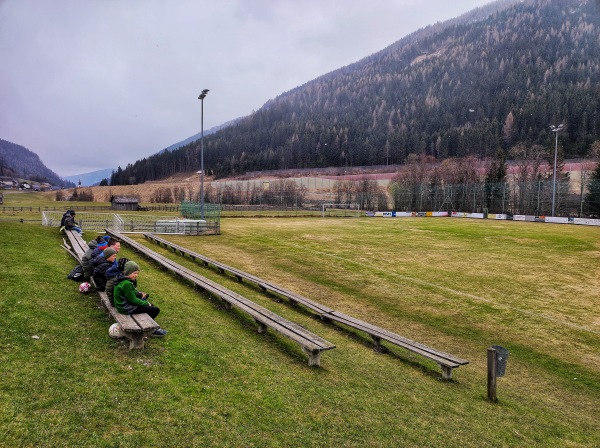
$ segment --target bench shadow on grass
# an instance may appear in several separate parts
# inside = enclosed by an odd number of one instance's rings
[[[337,331],[343,333],[354,341],[380,354],[389,356],[395,360],[399,361],[417,370],[430,377],[448,384],[460,385],[455,379],[448,380],[442,379],[440,371],[441,367],[431,361],[422,358],[417,354],[411,354],[410,350],[405,350],[399,347],[393,349],[387,346],[380,345],[379,349],[370,336],[352,328],[332,321],[325,316],[317,315],[293,301],[283,299],[277,294],[268,291],[263,293],[277,303],[283,304],[306,316],[316,319],[332,327]],[[437,369],[428,365],[432,363],[437,366]]]
[[[250,316],[243,311],[238,309],[219,297],[208,293],[201,288],[195,287],[195,291],[206,299],[210,301],[215,308],[226,313],[233,318],[240,324],[242,328],[247,329],[255,340],[260,341],[266,340],[270,343],[277,345],[279,349],[303,366],[308,367],[309,369],[326,372],[328,370],[321,366],[307,366],[307,356],[303,353],[298,344],[290,340],[275,330],[270,328],[262,333],[258,332],[256,321]],[[311,317],[318,319],[319,317],[298,307],[296,310],[304,312]],[[284,300],[277,300],[284,303]],[[304,328],[302,325],[295,323]]]
[[[405,350],[401,348],[392,348],[381,345],[378,347],[369,336],[342,324],[341,325],[332,321],[328,321],[326,317],[322,320],[333,326],[339,332],[343,333],[348,337],[355,342],[373,350],[375,352],[382,355],[388,356],[395,360],[400,362],[418,371],[431,378],[450,385],[457,386],[461,385],[453,378],[449,380],[443,379],[440,369],[442,368],[433,362],[421,357],[417,354],[411,354],[410,350]],[[437,369],[429,365],[431,364],[437,365]]]
[[[394,349],[380,344],[379,349],[370,336],[364,334],[360,331],[332,321],[323,316],[317,315],[293,301],[284,299],[277,294],[268,291],[263,293],[278,304],[283,304],[306,316],[313,318],[333,327],[337,331],[343,333],[355,342],[371,349],[377,353],[388,356],[423,373],[427,376],[445,383],[458,386],[459,384],[454,378],[450,380],[442,379],[440,371],[441,367],[431,361],[425,359],[416,354],[413,355],[409,350],[405,350],[399,347]],[[429,366],[433,363],[437,368]]]
[[[428,366],[429,361],[425,359],[418,359],[419,355],[411,355],[410,351],[399,348],[392,349],[384,345],[377,346],[369,336],[342,324],[335,323],[324,316],[320,316],[291,300],[286,300],[279,295],[268,291],[260,291],[267,297],[278,304],[282,304],[295,311],[332,327],[337,331],[343,333],[354,341],[377,352],[390,357],[405,364],[431,378],[452,385],[458,386],[460,384],[454,379],[446,380],[441,377],[440,366],[436,368]],[[260,334],[256,331],[256,324],[253,319],[229,304],[224,300],[211,294],[194,285],[195,291],[211,301],[215,307],[231,314],[243,327],[251,330],[262,338],[267,338],[276,344],[290,356],[300,363],[305,363],[306,358],[302,351],[298,351],[296,345],[291,342],[285,341],[277,335],[275,330],[270,331]],[[252,289],[260,290],[259,286]]]

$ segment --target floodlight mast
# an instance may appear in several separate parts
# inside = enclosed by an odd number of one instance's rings
[[[556,184],[557,158],[558,134],[563,128],[563,123],[557,126],[551,125],[550,127],[551,131],[555,133],[556,136],[555,141],[554,166],[553,169],[553,180],[552,203],[552,217],[556,216],[555,215],[555,206]]]
[[[203,145],[203,100],[207,95],[210,89],[203,89],[198,98],[201,102],[201,165],[201,190],[200,194],[201,210],[201,218],[203,221],[205,216],[204,211],[204,168]]]

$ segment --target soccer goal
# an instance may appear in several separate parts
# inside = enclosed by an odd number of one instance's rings
[[[360,217],[360,204],[326,203],[321,206],[321,211],[322,217]]]

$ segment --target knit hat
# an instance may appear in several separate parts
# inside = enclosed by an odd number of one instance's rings
[[[128,276],[134,272],[135,272],[140,270],[139,266],[133,261],[129,261],[125,264],[124,271],[124,275],[127,276]]]
[[[107,241],[106,241],[102,240],[104,241],[98,243],[97,248],[101,249],[102,250],[106,249],[108,246],[108,245]]]
[[[103,250],[104,258],[107,259],[111,256],[116,254],[117,252],[116,250],[111,247],[109,247]]]

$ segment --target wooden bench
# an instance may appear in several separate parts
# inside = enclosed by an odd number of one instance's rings
[[[252,317],[258,323],[258,332],[262,333],[270,328],[289,338],[300,345],[303,352],[308,355],[308,366],[320,366],[320,356],[323,351],[333,349],[334,345],[302,327],[282,317],[238,294],[206,278],[195,272],[184,267],[125,236],[111,230],[106,230],[110,234],[178,276],[190,282],[196,287],[207,293],[220,299],[229,307],[233,307],[244,312]]]
[[[328,307],[275,284],[205,256],[178,245],[170,242],[156,235],[148,233],[144,233],[144,237],[160,245],[178,252],[183,256],[187,255],[194,261],[198,260],[202,261],[205,266],[211,266],[215,268],[223,274],[227,273],[232,275],[239,281],[245,280],[257,286],[264,291],[286,298],[294,304],[300,304],[304,306],[319,315],[335,311]]]
[[[68,231],[64,231],[69,241],[70,247],[69,247],[63,238],[64,247],[72,251],[71,255],[75,254],[74,255],[78,262],[80,262],[88,247],[87,243],[83,239],[79,233],[75,231],[70,230]]]
[[[120,326],[125,336],[130,341],[129,349],[143,349],[145,341],[156,330],[161,327],[146,313],[128,315],[120,313],[114,306],[112,306],[106,293],[99,291],[98,293],[104,306],[111,316]]]
[[[246,280],[257,285],[263,290],[288,298],[293,303],[300,303],[317,314],[326,321],[333,321],[367,333],[374,341],[376,351],[383,352],[387,349],[380,343],[383,340],[425,357],[437,363],[442,368],[442,378],[451,379],[453,369],[469,363],[469,361],[432,348],[382,328],[337,311],[281,287],[240,270],[226,265],[210,258],[168,241],[154,234],[144,233],[145,238],[181,254],[181,256],[187,255],[193,260],[201,260],[205,266],[212,266],[222,273],[228,273],[240,280]]]
[[[367,333],[374,340],[377,351],[386,351],[385,347],[381,345],[381,341],[383,340],[418,354],[435,362],[441,367],[443,379],[452,379],[452,369],[468,364],[470,362],[450,354],[437,350],[387,330],[360,320],[340,312],[335,311],[321,316],[326,320],[331,320]]]
[[[129,341],[129,349],[140,349],[144,348],[145,340],[156,330],[161,327],[146,313],[129,315],[119,313],[117,309],[111,305],[106,292],[98,291],[102,303],[113,319],[120,325],[124,335]],[[78,232],[66,230],[66,234],[71,246],[70,248],[65,247],[80,262],[82,257],[89,247]]]

